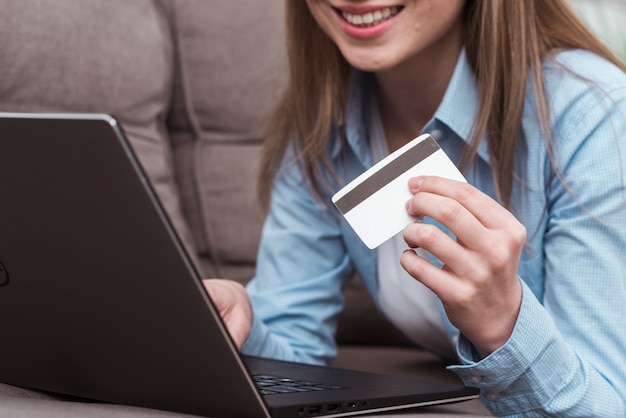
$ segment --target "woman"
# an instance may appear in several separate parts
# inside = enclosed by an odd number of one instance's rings
[[[336,0],[287,1],[287,28],[291,83],[274,119],[264,153],[259,189],[270,207],[258,256],[257,275],[248,286],[254,317],[244,290],[226,281],[207,282],[237,342],[245,353],[315,363],[329,362],[336,353],[333,338],[337,316],[342,307],[341,291],[357,270],[383,312],[407,338],[446,357],[458,356],[453,369],[468,385],[481,387],[481,400],[495,415],[626,416],[626,262],[622,252],[626,245],[626,68],[581,25],[562,0],[450,0],[358,1]],[[430,132],[465,174],[469,184],[428,176],[411,179],[407,186],[414,195],[406,204],[407,213],[421,219],[374,251],[368,250],[329,202],[333,193],[377,161],[423,132]]]

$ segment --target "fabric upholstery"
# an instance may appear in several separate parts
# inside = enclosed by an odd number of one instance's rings
[[[173,102],[168,122],[174,153],[176,172],[183,197],[183,205],[205,273],[209,277],[229,277],[243,282],[252,277],[263,216],[256,199],[257,163],[266,120],[284,85],[286,71],[283,52],[282,3],[273,1],[208,2],[203,0],[167,1],[166,6],[175,41],[176,66]]]

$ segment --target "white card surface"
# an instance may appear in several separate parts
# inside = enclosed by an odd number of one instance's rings
[[[368,248],[374,249],[401,231],[416,219],[408,215],[405,208],[406,201],[413,197],[408,187],[408,180],[413,177],[423,175],[431,175],[466,182],[465,178],[454,164],[429,134],[424,134],[414,139],[379,162],[341,189],[332,197],[332,201]]]

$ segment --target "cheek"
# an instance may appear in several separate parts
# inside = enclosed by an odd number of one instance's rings
[[[442,2],[441,0],[431,0],[419,4],[414,12],[413,21],[409,30],[413,32],[413,36],[423,39],[424,44],[432,43],[441,37],[446,33],[452,30],[454,26],[460,23],[461,17],[465,2],[464,0],[447,0]]]

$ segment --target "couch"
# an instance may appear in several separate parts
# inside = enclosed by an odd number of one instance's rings
[[[131,0],[0,0],[0,111],[29,112],[104,112],[116,115],[122,125],[163,204],[202,274],[206,277],[226,277],[245,283],[254,273],[256,252],[263,220],[255,192],[257,164],[267,118],[287,80],[282,32],[282,2],[275,0]],[[413,375],[418,374],[451,381],[456,379],[435,356],[404,344],[377,311],[357,277],[346,291],[346,308],[341,316],[337,339],[340,349],[337,366]],[[33,416],[144,416],[157,416],[159,412],[130,407],[68,401],[53,395],[0,384],[0,415]],[[475,401],[456,406],[419,410],[423,414],[467,413],[484,414],[485,410]]]

